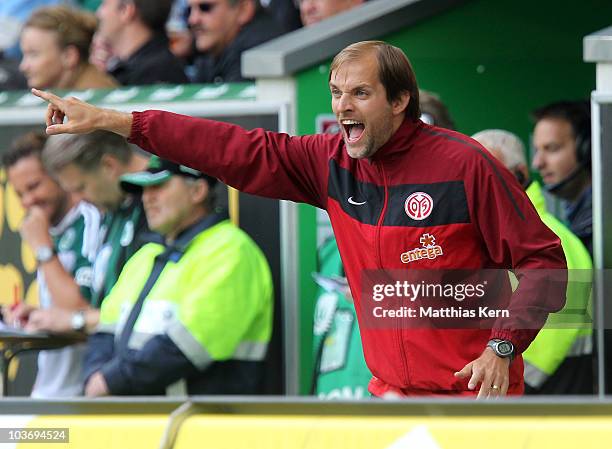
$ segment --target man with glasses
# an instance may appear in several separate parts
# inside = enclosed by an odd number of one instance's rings
[[[115,57],[109,62],[108,71],[121,85],[141,85],[161,83],[170,83],[177,84],[188,83],[182,63],[169,51],[169,43],[165,33],[165,25],[172,6],[173,0],[158,0],[154,2],[147,0],[104,0],[97,11],[97,16],[100,22],[98,32],[101,38],[109,43]]]
[[[273,18],[264,13],[257,0],[189,0],[188,17],[189,24],[194,34],[196,49],[203,54],[195,60],[196,69],[195,82],[202,83],[214,83],[244,81],[241,71],[241,56],[242,52],[278,36],[282,34],[282,30]]]

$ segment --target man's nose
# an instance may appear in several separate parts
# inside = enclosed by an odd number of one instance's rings
[[[36,204],[36,197],[34,194],[30,193],[24,193],[21,197],[21,201],[23,208],[27,210],[29,209]]]
[[[20,72],[25,73],[27,69],[28,66],[27,61],[25,57],[23,57],[22,60],[19,65],[18,68]]]
[[[532,164],[532,168],[539,170],[544,166],[544,158],[541,153],[541,152],[536,150],[533,157]]]
[[[350,96],[350,95],[344,93],[338,98],[337,102],[337,106],[338,112],[344,112],[349,111],[353,109],[352,102]]]
[[[198,24],[199,18],[199,14],[200,14],[199,10],[197,6],[193,6],[191,7],[190,7],[188,19],[188,24],[192,26]]]

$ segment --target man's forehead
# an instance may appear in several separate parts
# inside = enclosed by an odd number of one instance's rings
[[[369,53],[349,58],[341,62],[331,73],[330,81],[339,80],[348,78],[352,80],[356,78],[363,78],[372,81],[378,81],[378,61],[375,55],[371,51]]]
[[[372,87],[380,83],[377,71],[371,70],[361,70],[357,67],[353,67],[349,64],[346,64],[347,68],[346,70],[339,69],[333,72],[330,78],[330,85],[350,87],[352,88],[362,86],[368,86]]]
[[[566,136],[573,137],[573,128],[570,122],[562,118],[554,117],[547,117],[538,121],[535,128],[535,135],[542,134],[550,135],[553,134],[559,136]]]

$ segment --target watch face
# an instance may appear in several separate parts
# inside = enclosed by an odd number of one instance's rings
[[[52,248],[44,246],[45,247],[40,247],[36,249],[36,253],[35,256],[37,261],[43,263],[41,262],[46,262],[52,258],[54,254]]]
[[[498,350],[500,354],[507,355],[512,353],[513,349],[511,344],[507,342],[500,342],[497,347]]]
[[[74,330],[82,330],[85,325],[85,318],[82,312],[77,312],[72,315],[71,321],[71,325]]]

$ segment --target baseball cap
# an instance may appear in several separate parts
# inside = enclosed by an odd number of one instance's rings
[[[123,190],[129,193],[134,193],[138,194],[142,193],[143,187],[159,185],[168,181],[171,177],[176,175],[198,179],[205,179],[211,188],[217,183],[217,179],[192,168],[163,159],[153,155],[150,159],[146,170],[127,174],[120,177],[120,185]]]

